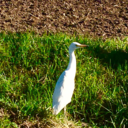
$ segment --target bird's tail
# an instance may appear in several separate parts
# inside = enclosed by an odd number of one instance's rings
[[[55,104],[57,105],[53,105],[53,114],[56,115],[64,108],[59,104]]]

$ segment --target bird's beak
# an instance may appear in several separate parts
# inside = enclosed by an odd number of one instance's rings
[[[88,45],[82,44],[80,45],[75,45],[78,47],[90,47]]]

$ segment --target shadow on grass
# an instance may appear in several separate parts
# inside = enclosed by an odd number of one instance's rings
[[[119,66],[122,70],[126,69],[126,67],[128,64],[128,54],[127,52],[122,50],[123,49],[113,50],[109,52],[103,48],[102,49],[99,45],[96,47],[95,48],[90,46],[88,50],[91,54],[91,56],[98,58],[99,58],[99,60],[101,63],[102,64],[109,67],[111,66],[114,70],[117,70]],[[128,49],[127,50],[128,52]]]
[[[0,108],[2,108],[6,111],[7,110],[8,117],[11,122],[16,122],[14,123],[20,124],[22,121],[22,124],[25,120],[29,120],[32,116],[33,117],[40,119],[45,119],[49,117],[49,115],[48,111],[45,110],[47,109],[43,109],[39,111],[38,112],[38,108],[32,109],[34,110],[29,109],[29,111],[27,107],[26,108],[24,107],[25,108],[21,111],[20,111],[15,107],[12,106],[11,108],[10,105],[2,102],[0,102]],[[27,113],[24,112],[27,111]]]

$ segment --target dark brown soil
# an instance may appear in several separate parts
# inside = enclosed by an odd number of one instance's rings
[[[52,32],[54,33],[59,32],[63,32],[73,34],[73,33],[82,34],[87,34],[95,36],[100,36],[104,38],[119,36],[119,37],[126,36],[128,35],[128,0],[0,0],[0,31],[6,30],[5,31],[17,32],[30,31],[34,31],[40,34],[44,33],[45,32]]]

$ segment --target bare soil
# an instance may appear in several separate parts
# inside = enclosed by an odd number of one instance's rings
[[[21,32],[30,31],[34,31],[39,34],[43,34],[45,32],[52,32],[54,33],[59,32],[63,32],[71,34],[80,34],[106,38],[127,36],[128,34],[128,0],[0,0],[0,32],[2,31]]]

